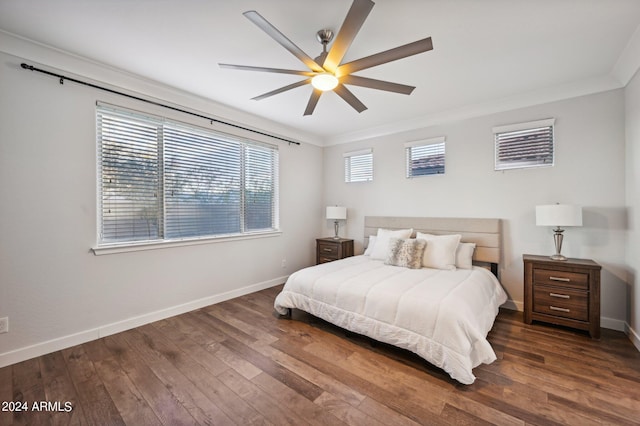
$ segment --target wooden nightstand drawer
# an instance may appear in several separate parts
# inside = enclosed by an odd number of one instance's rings
[[[534,289],[533,308],[534,312],[564,317],[582,321],[588,321],[588,292],[576,290],[536,285]]]
[[[534,271],[534,282],[537,284],[544,284],[569,288],[588,289],[588,281],[589,277],[587,273],[571,272],[559,270],[552,270],[535,268]]]
[[[334,259],[334,260],[338,259],[339,251],[339,245],[322,242],[318,242],[318,251],[321,257],[324,257],[330,259]]]

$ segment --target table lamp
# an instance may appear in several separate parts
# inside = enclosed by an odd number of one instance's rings
[[[561,261],[568,260],[561,253],[564,229],[560,227],[575,226],[582,226],[582,208],[579,206],[563,204],[554,204],[552,205],[544,205],[536,206],[536,226],[549,226],[556,227],[554,230],[554,238],[556,253],[549,258]]]
[[[327,206],[326,209],[326,218],[330,220],[334,220],[335,235],[333,239],[339,239],[338,233],[339,227],[339,220],[347,220],[347,208],[338,206]]]

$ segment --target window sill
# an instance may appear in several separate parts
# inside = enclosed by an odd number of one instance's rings
[[[277,231],[270,231],[231,235],[227,236],[204,237],[173,240],[168,240],[150,241],[130,243],[124,243],[104,244],[91,249],[95,256],[122,253],[177,247],[236,241],[252,239],[275,237],[281,235],[282,231]]]

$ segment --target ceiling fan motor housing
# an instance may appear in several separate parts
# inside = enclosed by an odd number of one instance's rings
[[[321,29],[323,30],[319,30],[316,34],[316,37],[319,42],[323,44],[323,45],[326,50],[326,45],[332,41],[334,34],[332,30],[328,29]]]

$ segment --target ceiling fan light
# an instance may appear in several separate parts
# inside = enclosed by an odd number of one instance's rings
[[[330,73],[326,72],[324,73],[320,73],[316,75],[312,78],[311,83],[313,86],[315,88],[322,91],[326,91],[333,90],[338,84],[338,78]]]

